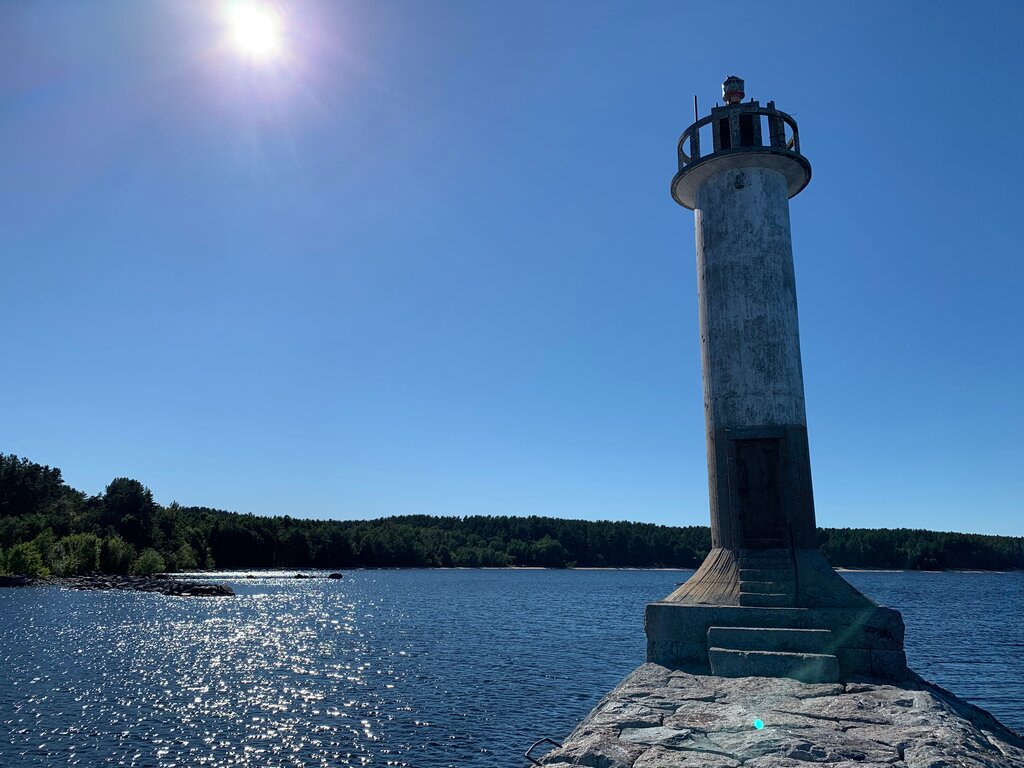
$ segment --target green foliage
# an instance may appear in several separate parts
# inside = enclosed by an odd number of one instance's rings
[[[133,575],[148,575],[165,571],[165,562],[162,556],[155,550],[151,548],[147,548],[142,551],[138,557],[132,564],[129,572]]]
[[[114,534],[104,539],[100,555],[100,570],[106,573],[127,574],[136,557],[136,549],[119,535]]]
[[[49,564],[53,562],[54,552],[57,540],[55,535],[52,529],[46,528],[31,541],[36,547],[40,554],[45,564]]]
[[[0,517],[30,514],[55,502],[61,497],[65,486],[59,469],[36,464],[17,456],[0,454]]]
[[[100,570],[100,557],[102,541],[95,533],[81,533],[64,537],[55,543],[51,552],[49,566],[56,575],[63,576],[86,574]]]
[[[34,543],[24,542],[13,545],[6,553],[3,564],[3,569],[12,574],[36,577],[47,576],[50,572],[46,569],[41,555]]]
[[[89,497],[64,484],[60,471],[13,456],[0,455],[0,547],[8,547],[7,560],[16,545],[28,544],[55,573],[81,573],[99,569],[108,572],[173,569],[290,567],[294,568],[413,567],[697,567],[712,546],[707,526],[673,527],[641,523],[570,520],[545,517],[472,516],[462,517],[401,516],[367,521],[321,521],[237,514],[201,507],[159,506],[143,483],[127,478],[115,478],[101,495]],[[933,568],[1024,569],[1024,539],[911,530],[826,529],[818,531],[822,550],[835,566],[926,570]]]
[[[183,543],[178,549],[173,552],[168,561],[170,566],[170,570],[177,571],[187,571],[196,570],[199,566],[198,556],[194,548],[187,543]]]
[[[151,491],[136,480],[121,477],[114,479],[107,487],[102,499],[103,521],[108,525],[115,527],[125,540],[138,547],[143,546],[155,538],[154,524],[158,508],[154,501]]]
[[[1024,539],[1019,538],[909,529],[819,529],[818,536],[821,549],[835,567],[926,570],[966,569],[1009,570],[1024,568]]]

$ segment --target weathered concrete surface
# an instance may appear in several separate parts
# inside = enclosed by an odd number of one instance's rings
[[[635,670],[599,704],[561,747],[547,754],[542,764],[553,767],[584,766],[600,768],[799,768],[815,762],[838,768],[1024,768],[1024,740],[987,713],[918,678],[896,685],[865,681],[842,684],[806,684],[787,679],[755,678],[725,678],[690,674],[647,663]],[[763,730],[752,726],[756,718],[764,722]]]
[[[709,652],[712,672],[717,676],[732,677],[756,676],[763,677],[786,677],[810,683],[837,682],[840,678],[838,659],[834,654],[825,654],[787,651],[747,650],[728,648],[710,647]],[[770,633],[774,630],[763,630]]]
[[[869,604],[857,610],[842,608],[782,608],[696,605],[662,601],[647,604],[645,614],[647,661],[701,673],[710,672],[708,634],[712,627],[725,628],[732,627],[774,629],[826,629],[831,631],[833,644],[842,676],[847,679],[863,675],[899,680],[908,675],[904,650],[904,624],[898,611]],[[770,645],[759,650],[771,650]]]
[[[665,602],[711,605],[741,605],[741,591],[750,588],[744,585],[756,574],[768,574],[760,578],[772,578],[778,588],[792,596],[792,602],[786,604],[802,607],[848,607],[861,608],[877,605],[835,572],[817,547],[792,551],[787,549],[763,550],[785,564],[772,567],[785,569],[772,571],[750,569],[743,561],[752,555],[742,550],[736,551],[723,548],[713,548],[698,570],[682,585],[665,598]]]
[[[779,172],[758,166],[759,156],[751,154],[748,167],[718,174],[706,180],[698,190],[695,221],[702,366],[708,453],[712,546],[738,550],[745,545],[734,442],[738,438],[779,438],[782,454],[779,466],[783,512],[797,547],[816,547],[815,524],[806,429],[806,421],[795,282],[786,180]],[[788,538],[778,543],[788,547]]]

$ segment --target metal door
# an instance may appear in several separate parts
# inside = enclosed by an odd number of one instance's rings
[[[770,548],[783,546],[785,521],[783,515],[780,478],[780,439],[745,439],[736,441],[737,487],[743,535],[743,546],[747,548]]]

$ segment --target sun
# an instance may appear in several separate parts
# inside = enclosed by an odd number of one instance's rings
[[[282,36],[281,19],[274,9],[265,4],[253,1],[236,0],[225,7],[225,13],[231,41],[237,51],[253,60],[264,61],[274,59],[282,53]]]

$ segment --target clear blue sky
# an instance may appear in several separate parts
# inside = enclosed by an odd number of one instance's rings
[[[692,215],[669,198],[677,136],[692,120],[692,95],[710,107],[726,73],[745,77],[749,95],[795,114],[815,179],[791,204],[817,520],[825,526],[903,526],[1024,535],[1024,364],[1021,239],[1024,4],[1009,2],[836,3],[362,2],[283,0],[277,4],[284,45],[278,59],[254,62],[227,45],[219,0],[28,2],[0,3],[0,286],[4,321],[0,450],[61,467],[70,484],[93,494],[117,475],[138,478],[162,501],[298,516],[358,518],[400,514],[530,514],[704,525],[708,519]]]

